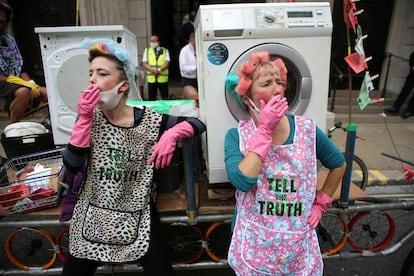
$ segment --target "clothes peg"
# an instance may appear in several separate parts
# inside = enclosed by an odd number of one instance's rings
[[[352,14],[354,15],[354,16],[362,14],[364,11],[364,9],[360,9],[362,10],[359,10]]]
[[[379,74],[377,74],[375,75],[370,77],[370,81],[372,81],[379,77]]]

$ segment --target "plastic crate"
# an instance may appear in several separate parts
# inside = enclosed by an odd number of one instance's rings
[[[38,152],[31,154],[19,156],[8,160],[2,167],[0,171],[0,201],[0,205],[11,214],[20,213],[25,213],[56,206],[58,204],[60,196],[58,192],[59,188],[58,177],[63,165],[63,155],[64,147],[51,150]]]
[[[35,153],[40,151],[49,150],[57,147],[54,144],[52,132],[50,132],[43,134],[35,134],[17,137],[10,137],[6,138],[3,132],[0,139],[4,150],[6,154],[9,159],[15,157],[28,154]]]

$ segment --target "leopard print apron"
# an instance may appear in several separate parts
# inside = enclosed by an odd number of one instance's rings
[[[316,232],[310,228],[307,222],[316,191],[316,136],[315,125],[312,120],[295,116],[296,127],[293,144],[288,145],[272,146],[262,166],[258,179],[257,186],[249,192],[236,191],[237,207],[238,211],[228,256],[229,264],[238,275],[278,275],[313,276],[322,275],[323,265]],[[243,121],[239,124],[240,146],[241,152],[245,155],[248,150],[248,141],[256,131],[255,124],[251,121]]]
[[[153,172],[153,167],[147,164],[154,145],[158,138],[161,122],[162,114],[146,108],[141,122],[138,126],[127,128],[114,126],[107,120],[101,110],[95,108],[91,139],[91,149],[86,181],[76,204],[70,226],[70,252],[74,257],[106,262],[123,262],[134,261],[142,257],[148,250],[150,238],[150,200]]]

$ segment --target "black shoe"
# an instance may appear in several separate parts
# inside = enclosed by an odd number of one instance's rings
[[[405,119],[410,117],[413,116],[414,116],[414,112],[410,111],[405,111],[405,112],[401,114],[401,118]]]
[[[384,111],[385,114],[391,116],[395,116],[399,115],[399,110],[393,107],[389,108],[385,108]]]

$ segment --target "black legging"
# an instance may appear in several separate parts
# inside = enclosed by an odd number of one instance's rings
[[[166,275],[173,275],[172,267],[163,241],[161,238],[159,215],[154,203],[151,201],[151,234],[149,250],[141,259],[137,260],[143,268],[146,274],[151,276]],[[67,255],[62,274],[63,276],[84,275],[93,275],[98,266],[105,264],[103,263],[86,259],[82,259],[76,258],[71,255]]]
[[[409,74],[406,78],[404,85],[400,93],[397,97],[393,105],[394,108],[398,110],[401,108],[409,97],[413,88],[414,88],[414,70],[411,70]],[[409,102],[407,107],[407,111],[414,112],[414,95]]]

